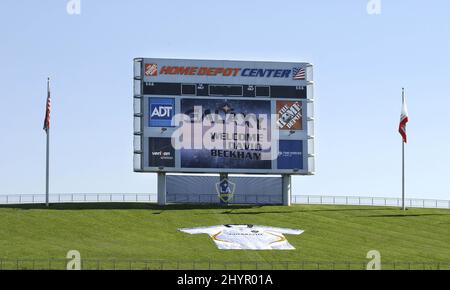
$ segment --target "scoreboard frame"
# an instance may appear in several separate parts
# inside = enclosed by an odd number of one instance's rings
[[[313,66],[309,63],[211,60],[148,58],[134,58],[133,95],[134,125],[133,140],[134,151],[133,166],[135,172],[172,173],[220,173],[245,174],[313,175],[315,171],[314,138],[314,117]],[[283,152],[276,158],[272,160],[270,168],[263,168],[253,165],[243,168],[225,166],[221,167],[182,167],[181,160],[184,153],[171,147],[168,142],[178,127],[173,122],[173,115],[181,112],[182,104],[186,100],[197,100],[204,103],[224,101],[234,103],[236,108],[241,108],[240,101],[245,102],[251,100],[270,103],[270,114],[278,114],[280,105],[301,104],[301,121],[296,123],[297,128],[287,130],[276,130],[279,114],[276,120],[270,118],[271,138],[275,129],[279,134],[279,140],[272,140],[272,149],[288,148],[301,146],[301,156],[302,166],[285,168],[278,165],[282,157],[285,163],[296,156],[283,156]],[[301,70],[299,79],[295,79],[295,69]],[[285,153],[293,154],[292,150]],[[153,120],[153,115],[158,120]]]

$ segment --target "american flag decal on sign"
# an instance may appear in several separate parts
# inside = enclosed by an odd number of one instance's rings
[[[305,80],[306,78],[306,69],[304,68],[293,68],[293,79],[296,80]]]
[[[145,64],[145,76],[157,76],[157,64]]]

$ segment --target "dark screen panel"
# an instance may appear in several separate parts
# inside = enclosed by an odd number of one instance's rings
[[[209,96],[209,89],[208,85],[200,84],[198,84],[197,87],[197,96]]]
[[[146,95],[181,95],[181,84],[179,83],[153,83],[145,82],[143,86],[143,94]]]
[[[241,85],[210,85],[210,95],[214,95],[233,96],[242,96],[243,94],[243,89]]]
[[[175,96],[180,95],[215,96],[230,96],[259,97],[288,98],[307,99],[307,86],[265,86],[243,85],[216,85],[198,84],[196,85],[192,84],[170,83],[158,83],[144,82],[143,87],[143,95],[173,95]]]
[[[246,97],[255,97],[255,86],[251,85],[244,85],[243,88],[243,96]]]
[[[259,97],[266,97],[270,96],[270,87],[266,86],[256,86],[256,96]]]
[[[195,95],[196,93],[196,85],[190,84],[183,84],[182,87],[182,95]]]
[[[306,93],[307,91],[306,87],[302,86],[301,87],[291,86],[272,86],[271,85],[270,90],[271,97],[280,98],[297,98],[306,99],[307,95]]]

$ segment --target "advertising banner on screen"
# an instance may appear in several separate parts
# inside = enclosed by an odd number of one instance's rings
[[[295,169],[299,170],[303,169],[303,140],[279,140],[279,145],[278,169]]]
[[[149,126],[152,127],[173,127],[172,119],[174,114],[174,107],[175,102],[173,98],[151,98],[149,101],[149,113],[150,111]]]
[[[171,143],[171,138],[149,138],[149,148],[150,160],[149,162],[151,166],[158,167],[175,167],[175,151]]]
[[[302,130],[302,103],[298,101],[276,101],[276,111],[278,116],[277,121],[278,128],[281,130]]]

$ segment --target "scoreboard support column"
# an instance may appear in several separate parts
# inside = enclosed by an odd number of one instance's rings
[[[157,174],[157,201],[158,205],[165,205],[167,204],[166,199],[166,173],[160,172],[158,173]]]
[[[291,204],[291,175],[282,175],[282,195],[283,205],[286,206],[290,206]]]

